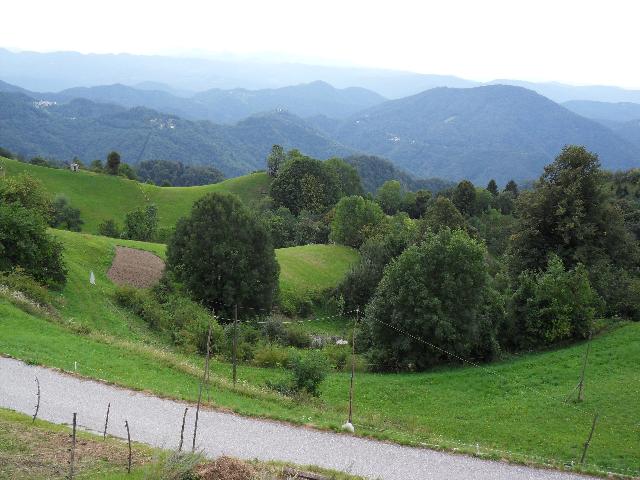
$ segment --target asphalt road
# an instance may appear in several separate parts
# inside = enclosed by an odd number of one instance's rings
[[[567,480],[588,478],[583,476],[549,470],[537,469],[417,448],[407,447],[340,434],[319,431],[270,421],[248,418],[224,412],[205,410],[200,412],[197,445],[207,456],[214,457],[224,454],[246,459],[275,460],[287,461],[302,465],[315,465],[376,479],[525,480]],[[126,439],[124,420],[129,420],[132,440],[164,448],[176,448],[179,441],[179,435],[185,404],[78,378],[45,368],[33,366],[12,359],[0,358],[0,406],[29,414],[33,413],[36,400],[34,377],[38,377],[42,391],[39,418],[60,424],[71,422],[73,412],[78,412],[78,422],[83,429],[102,433],[107,404],[111,403],[109,433]],[[190,407],[185,430],[185,446],[191,448],[195,409]]]

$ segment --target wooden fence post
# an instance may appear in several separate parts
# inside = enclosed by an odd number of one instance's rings
[[[237,327],[238,322],[237,303],[234,308],[234,320],[233,335],[232,358],[233,369],[232,372],[233,384],[235,388],[237,378],[237,334],[238,336]]]
[[[590,445],[591,440],[596,426],[596,424],[598,417],[598,413],[596,412],[594,416],[592,425],[587,441],[585,442],[583,452],[580,461],[581,464],[583,464],[586,457],[587,451]]]
[[[586,367],[591,345],[592,333],[591,331],[588,339],[587,348],[584,359],[583,366],[582,370],[579,384],[578,401],[582,401],[583,399],[584,382]]]
[[[75,458],[76,436],[77,413],[73,413],[72,434],[72,441],[70,457],[70,461],[69,480],[73,480],[74,476]]]

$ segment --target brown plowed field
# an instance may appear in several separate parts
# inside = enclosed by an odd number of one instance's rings
[[[165,265],[163,260],[151,252],[125,247],[117,246],[115,257],[107,275],[113,282],[119,285],[128,285],[139,288],[146,288],[152,286],[159,281],[162,276]]]

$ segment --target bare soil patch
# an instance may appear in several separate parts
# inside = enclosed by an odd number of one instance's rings
[[[108,278],[118,285],[127,285],[139,288],[147,288],[152,286],[158,282],[163,274],[165,266],[164,261],[153,253],[128,247],[116,246],[116,253],[111,266],[107,273]]]

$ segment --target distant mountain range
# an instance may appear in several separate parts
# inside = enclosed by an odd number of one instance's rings
[[[147,90],[158,90],[178,96],[190,96],[194,93],[212,89],[273,89],[311,82],[320,79],[338,88],[359,87],[374,91],[387,98],[400,98],[437,87],[465,88],[479,86],[483,83],[448,75],[436,75],[379,69],[309,65],[294,63],[285,63],[121,54],[82,54],[74,52],[37,53],[33,52],[12,52],[0,48],[0,70],[3,80],[36,91],[58,91],[78,86],[86,87],[109,84],[123,84]],[[640,90],[629,90],[608,86],[573,86],[554,82],[540,83],[506,79],[500,79],[487,83],[521,86],[535,91],[557,102],[573,100],[588,100],[610,102],[640,102]]]
[[[321,115],[341,119],[364,109],[385,102],[385,98],[371,91],[357,87],[337,89],[324,82],[316,81],[311,83],[274,89],[253,90],[239,89],[228,90],[214,89],[187,96],[179,96],[168,91],[132,87],[119,84],[88,87],[76,87],[57,92],[35,92],[0,81],[0,91],[11,92],[20,92],[39,100],[62,102],[68,102],[73,99],[82,98],[101,103],[109,103],[129,108],[141,106],[192,120],[209,120],[216,123],[235,123],[252,115],[269,111],[285,110],[297,116],[305,117]]]
[[[519,87],[497,85],[463,89],[437,88],[413,96],[387,102],[363,111],[329,129],[325,121],[317,127],[324,129],[327,135],[352,148],[392,159],[397,166],[419,177],[466,178],[482,183],[491,177],[503,183],[510,178],[523,179],[535,178],[541,173],[544,165],[550,162],[565,144],[581,144],[599,154],[603,165],[610,169],[622,169],[640,165],[640,149],[597,122],[582,117],[532,91]]]
[[[28,156],[40,155],[63,159],[78,156],[84,160],[105,157],[109,150],[118,150],[128,162],[159,159],[214,166],[230,177],[264,167],[264,160],[272,145],[277,143],[318,158],[354,155],[371,155],[388,158],[394,165],[418,177],[457,180],[466,178],[483,185],[492,177],[502,184],[510,179],[525,180],[536,178],[565,144],[580,144],[598,153],[604,166],[610,169],[622,169],[640,165],[640,146],[638,142],[638,122],[610,122],[589,120],[530,90],[520,87],[497,85],[468,88],[436,88],[405,98],[386,101],[375,93],[359,88],[336,89],[322,81],[284,88],[260,90],[214,90],[187,97],[182,93],[117,85],[70,89],[56,93],[35,93],[7,83],[0,83],[0,145]],[[235,124],[214,123],[201,118],[225,119],[230,122],[243,118]]]
[[[326,137],[299,118],[287,112],[272,112],[250,117],[232,126],[214,124],[207,121],[192,121],[141,107],[129,109],[111,104],[102,104],[83,99],[75,99],[65,105],[36,100],[22,93],[0,93],[0,146],[29,157],[38,155],[60,159],[70,159],[76,155],[85,161],[104,159],[109,151],[116,150],[121,153],[123,160],[132,163],[152,159],[176,160],[188,164],[212,165],[229,177],[264,168],[265,158],[274,142],[289,149],[298,148],[317,158],[350,155],[353,151]]]

